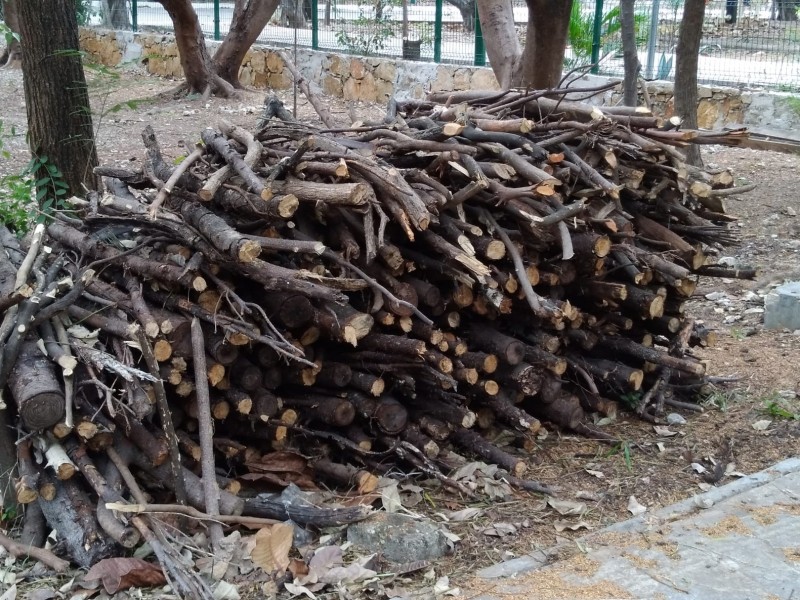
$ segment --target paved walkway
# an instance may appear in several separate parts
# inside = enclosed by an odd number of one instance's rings
[[[800,600],[800,457],[781,462],[771,468],[650,514],[645,514],[587,536],[569,545],[499,564],[480,571],[483,593],[467,595],[473,600],[504,600],[528,598],[532,600],[633,598],[637,599],[760,600]]]

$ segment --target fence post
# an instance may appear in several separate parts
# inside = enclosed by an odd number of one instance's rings
[[[645,75],[646,79],[654,79],[654,70],[655,52],[658,36],[659,14],[659,0],[653,0],[651,18],[650,28],[647,47],[647,54]]]
[[[318,0],[311,0],[311,20],[312,32],[311,45],[313,50],[319,50],[319,20],[318,15],[319,5]]]
[[[475,30],[474,66],[486,66],[486,60],[485,47],[476,1],[475,8]]]
[[[213,5],[214,16],[213,14],[214,21],[214,40],[221,40],[220,25],[220,0],[214,0]]]
[[[434,39],[434,62],[441,62],[442,39],[443,19],[443,0],[436,0],[435,7]]]
[[[603,14],[603,0],[595,0],[595,9],[593,25],[593,34],[591,56],[591,62],[592,64],[591,73],[596,74],[599,72],[599,65],[598,64],[600,56]]]
[[[134,32],[138,31],[138,0],[131,0],[131,23],[132,31]]]

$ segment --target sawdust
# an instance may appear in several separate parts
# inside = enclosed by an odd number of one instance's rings
[[[727,516],[711,527],[700,529],[705,536],[716,538],[727,537],[733,535],[751,536],[752,532],[737,516]]]
[[[783,552],[786,558],[794,562],[800,562],[800,546],[794,547],[783,548]]]
[[[656,560],[647,558],[634,554],[625,552],[621,555],[638,568],[645,571],[654,569],[658,568],[659,564]]]
[[[769,506],[771,507],[762,507],[748,508],[751,518],[760,525],[765,526],[774,524],[777,520],[775,507]]]
[[[779,503],[774,506],[778,511],[795,516],[800,516],[800,504],[789,504]]]

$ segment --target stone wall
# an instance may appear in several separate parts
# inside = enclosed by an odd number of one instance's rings
[[[389,96],[421,98],[431,91],[448,91],[472,89],[497,89],[498,85],[491,69],[373,57],[358,57],[299,48],[297,62],[306,77],[320,86],[325,93],[348,100],[384,103]],[[699,86],[698,122],[701,128],[744,126],[791,130],[800,128],[800,100],[789,94],[759,91],[743,91],[735,88]],[[150,73],[164,77],[181,78],[182,70],[174,37],[170,35],[113,31],[83,27],[80,34],[81,48],[94,60],[108,66],[135,64],[142,66]],[[248,87],[283,89],[291,87],[292,78],[277,51],[266,46],[256,45],[246,55],[240,73],[240,82]],[[671,82],[650,82],[648,92],[655,108],[664,115],[671,116],[674,110]],[[615,91],[593,98],[595,102],[613,104],[619,102],[619,94]],[[611,79],[587,75],[577,84],[588,87]],[[209,52],[214,53],[220,42],[209,41]]]

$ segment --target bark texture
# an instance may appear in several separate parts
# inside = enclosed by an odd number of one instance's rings
[[[528,23],[524,55],[522,59],[522,84],[538,90],[557,87],[562,72],[572,6],[572,0],[526,0],[528,8]],[[513,24],[513,14],[511,18]]]
[[[522,57],[522,50],[516,32],[513,16],[513,6],[511,0],[478,0],[478,10],[481,26],[485,41],[487,54],[500,87],[506,89],[512,86]]]
[[[17,4],[23,57],[24,87],[29,129],[28,137],[32,155],[40,157],[47,156],[49,164],[54,164],[60,169],[72,195],[82,195],[85,188],[96,189],[98,181],[92,170],[98,163],[94,140],[88,93],[79,51],[78,30],[74,2],[70,0],[27,0]],[[47,173],[41,168],[36,178],[47,177]]]
[[[278,0],[265,0],[255,1],[237,0],[234,7],[231,25],[228,33],[213,58],[213,67],[218,75],[236,88],[242,87],[239,81],[239,70],[246,53],[254,43],[274,13],[278,5]]]
[[[4,49],[0,57],[0,67],[4,66],[11,67],[19,67],[21,64],[21,48],[19,40],[13,39]],[[0,0],[0,6],[3,10],[2,19],[12,32],[19,33],[19,28],[17,12],[17,0]]]
[[[683,119],[683,123],[686,128],[697,128],[697,106],[698,102],[697,77],[698,61],[705,7],[705,0],[686,0],[680,28],[678,42],[676,50],[676,70],[674,90],[675,100],[675,111]],[[699,147],[691,144],[687,151],[687,161],[691,164],[698,166],[702,163]]]
[[[624,90],[623,101],[626,106],[636,106],[638,97],[637,90],[638,76],[641,66],[638,58],[636,46],[635,17],[634,0],[620,0],[621,33],[623,50],[624,70]]]

